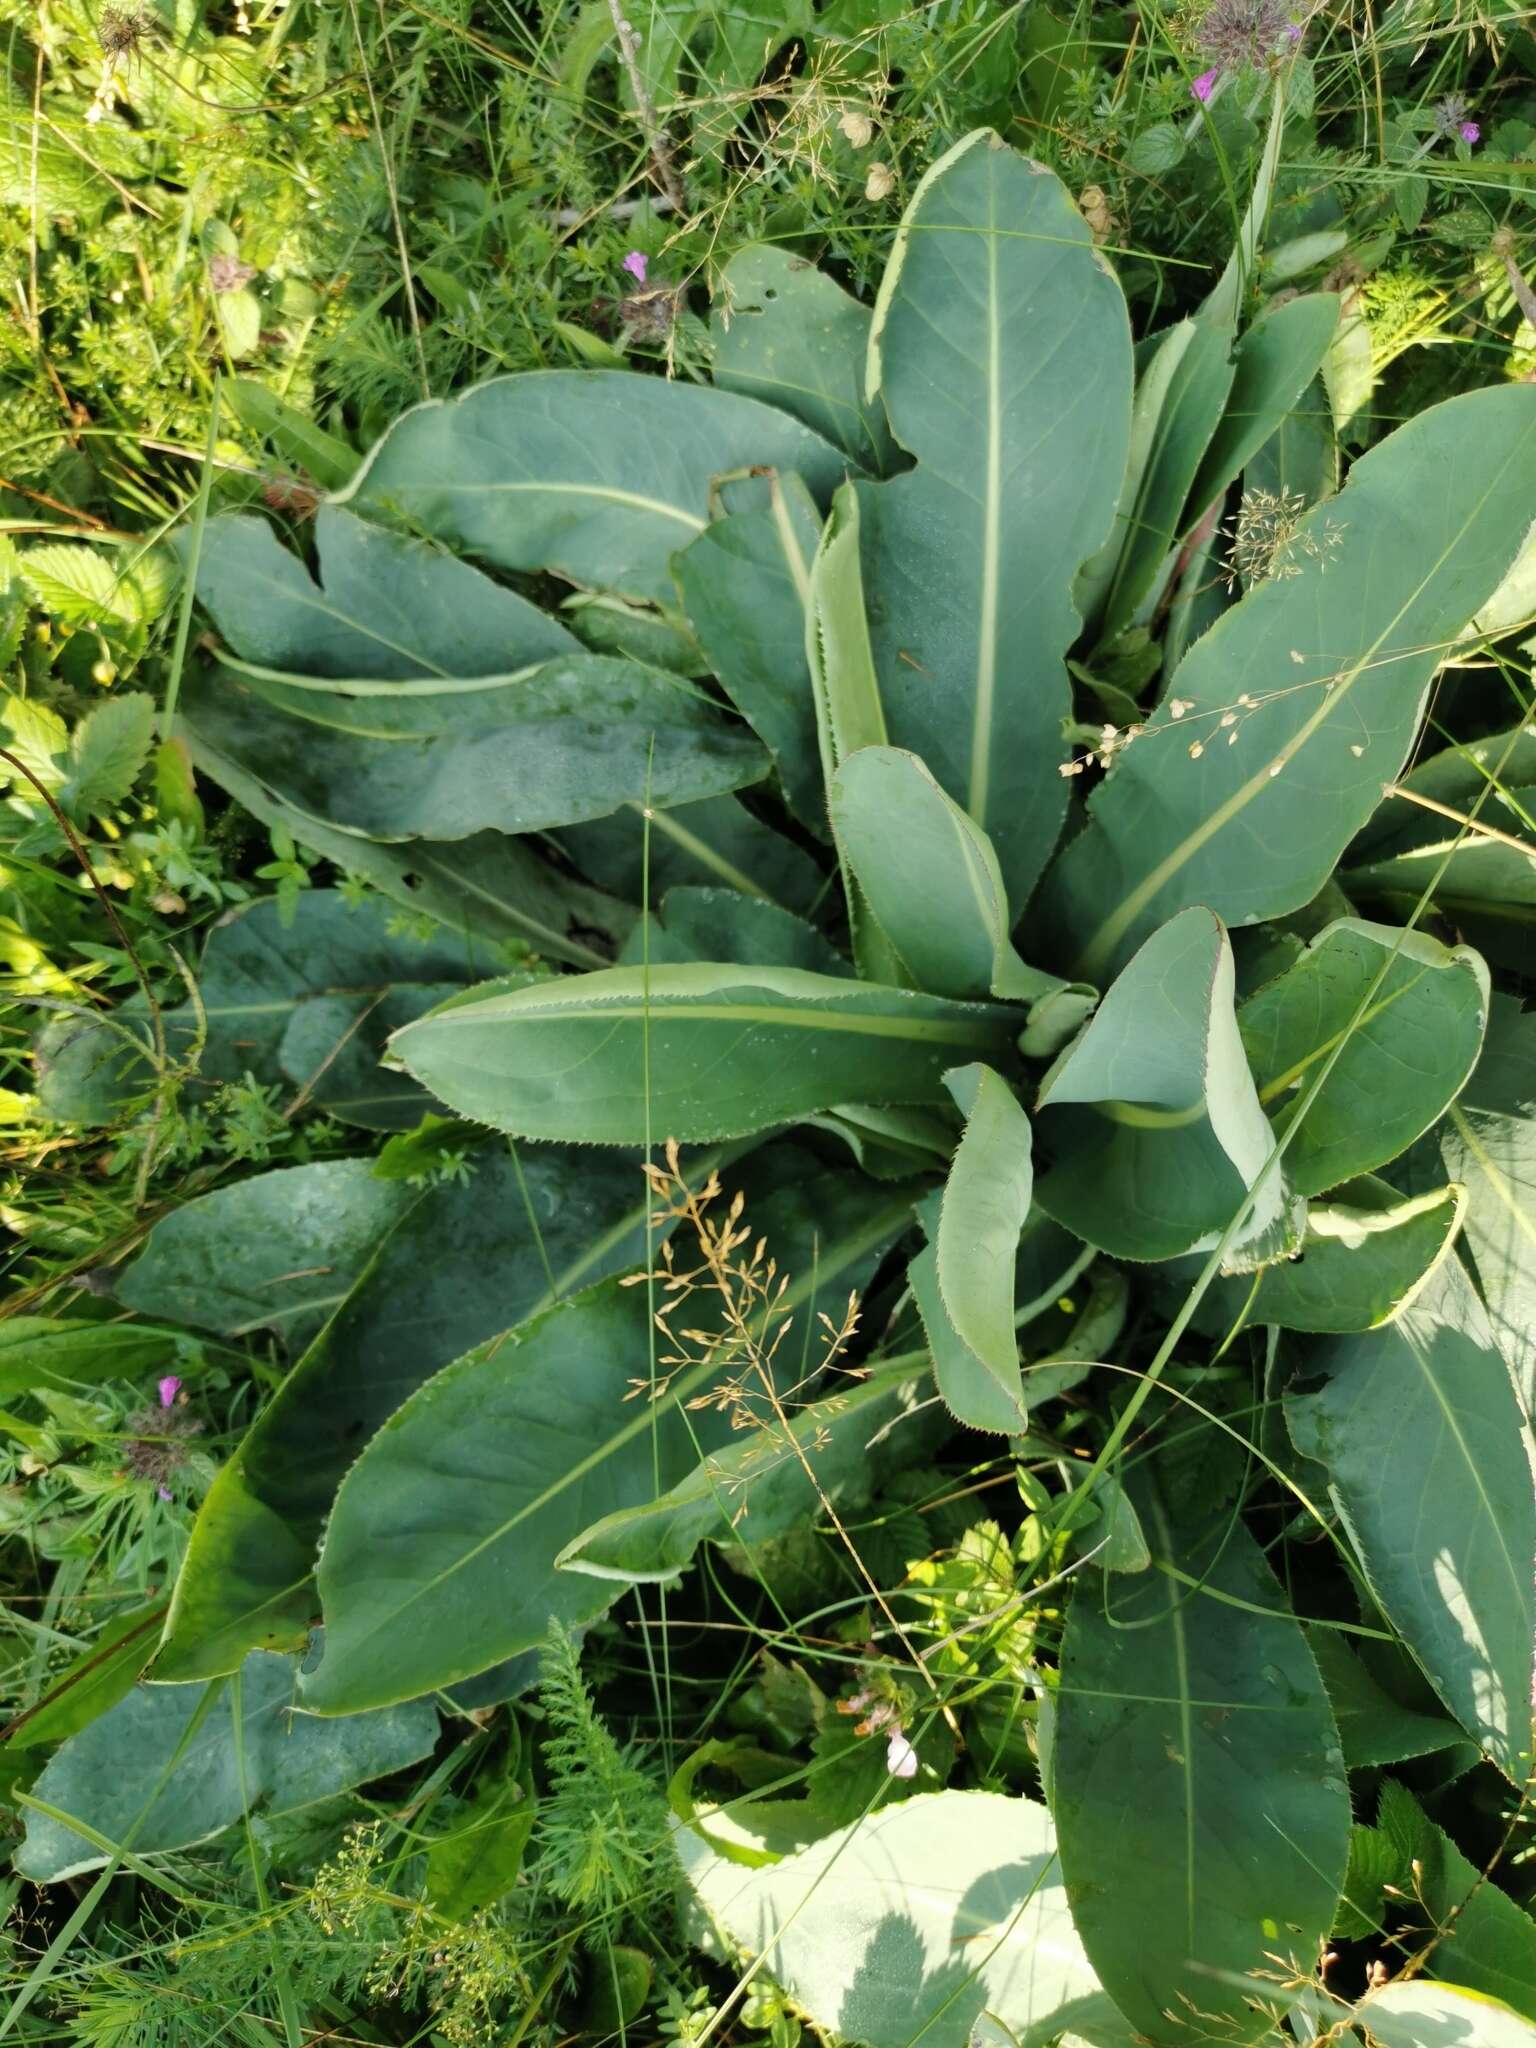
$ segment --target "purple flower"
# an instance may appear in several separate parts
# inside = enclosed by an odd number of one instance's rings
[[[157,1487],[157,1493],[160,1500],[164,1502],[171,1502],[174,1497],[171,1492],[165,1485],[162,1484]]]
[[[917,1753],[901,1729],[897,1727],[891,1732],[888,1743],[886,1764],[889,1775],[909,1781],[917,1772],[919,1761]]]
[[[1220,74],[1219,67],[1213,67],[1192,80],[1190,89],[1193,96],[1203,104],[1209,101]]]
[[[622,268],[636,279],[637,283],[643,287],[647,283],[648,267],[648,258],[642,251],[632,250],[625,255],[622,262]]]
[[[1461,140],[1468,145],[1475,145],[1480,139],[1480,127],[1475,121],[1467,120],[1459,124],[1458,132]]]
[[[1287,40],[1293,45],[1300,42],[1303,31],[1299,25],[1293,23],[1287,25],[1285,32]]]
[[[172,1407],[183,1384],[180,1378],[169,1374],[158,1381],[159,1403],[164,1410]]]

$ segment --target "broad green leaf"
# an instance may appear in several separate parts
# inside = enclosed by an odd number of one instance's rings
[[[425,1897],[436,1910],[450,1920],[463,1921],[505,1895],[517,1881],[538,1810],[530,1787],[515,1774],[515,1744],[497,1764],[477,1777],[466,1798],[449,1807],[452,1817],[446,1830],[432,1838],[427,1854]]]
[[[716,796],[760,779],[769,763],[755,739],[723,721],[709,698],[694,685],[665,671],[579,652],[515,674],[471,679],[323,681],[229,665],[188,677],[185,716],[220,750],[258,775],[288,803],[342,831],[383,840],[465,838],[484,830],[514,834],[544,830],[605,814],[628,802],[683,803]]]
[[[1032,1184],[1030,1123],[1006,1085],[993,1070],[977,1064],[950,1072],[945,1082],[967,1121],[943,1190],[934,1245],[934,1277],[953,1344],[934,1342],[934,1365],[940,1393],[957,1418],[971,1427],[1017,1436],[1028,1426],[1014,1317],[1014,1274],[1020,1239],[1029,1213]]]
[[[898,457],[879,398],[866,395],[863,382],[872,312],[809,262],[771,244],[749,244],[734,255],[724,272],[712,312],[713,376],[716,386],[758,398],[795,416],[842,451],[857,468],[878,475],[887,473]]]
[[[1223,415],[1203,457],[1189,495],[1190,510],[1195,513],[1213,503],[1281,429],[1310,386],[1338,324],[1340,301],[1333,293],[1317,293],[1296,297],[1267,307],[1241,337],[1237,347],[1234,378]]]
[[[1050,1814],[1037,1803],[981,1791],[945,1791],[896,1803],[791,1854],[753,1868],[718,1853],[708,1838],[726,1827],[720,1816],[706,1811],[699,1827],[680,1826],[674,1839],[691,1892],[734,1952],[763,1957],[767,1969],[826,2036],[866,2043],[869,2048],[966,2048],[984,2013],[1005,2027],[1021,2048],[1041,2048],[1069,2027],[1095,2039],[1114,2014],[1073,1929]],[[739,1801],[734,1812],[750,1831],[754,1806]]]
[[[297,1710],[296,1660],[255,1653],[241,1667],[241,1724],[245,1788],[250,1810],[274,1816],[295,1811],[416,1762],[431,1751],[437,1736],[437,1711],[425,1702],[340,1721],[322,1721]],[[142,1685],[61,1748],[31,1789],[30,1797],[81,1821],[114,1844],[124,1840],[202,1700],[201,1689]],[[226,1687],[133,1836],[132,1849],[141,1855],[183,1848],[212,1838],[243,1815],[232,1687]],[[55,1882],[104,1865],[110,1852],[31,1806],[15,1867],[35,1882]]]
[[[628,1582],[666,1581],[687,1566],[702,1542],[733,1541],[749,1551],[820,1517],[829,1502],[840,1513],[867,1500],[887,1474],[923,1457],[934,1445],[934,1418],[921,1414],[926,1388],[920,1360],[908,1358],[874,1367],[867,1376],[794,1409],[785,1422],[767,1421],[707,1456],[682,1481],[656,1499],[607,1515],[565,1546],[554,1561],[559,1569]]]
[[[116,1283],[117,1298],[129,1309],[233,1337],[265,1329],[279,1333],[292,1350],[302,1347],[346,1297],[375,1252],[378,1243],[419,1198],[415,1189],[374,1179],[367,1160],[337,1160],[274,1170],[197,1197],[156,1224],[145,1247]]]
[[[778,905],[803,916],[811,914],[827,891],[821,870],[802,848],[761,821],[736,798],[724,797],[664,809],[653,806],[648,820],[637,806],[554,834],[577,868],[601,887],[638,902],[648,886],[653,906],[675,885],[724,886]]]
[[[860,510],[852,485],[838,490],[812,566],[806,621],[806,651],[811,680],[825,797],[829,800],[838,768],[857,750],[885,744],[885,715],[870,633],[859,550]],[[867,981],[899,984],[903,977],[893,947],[865,902],[845,849],[838,843],[838,855],[854,957],[862,977]]]
[[[249,288],[215,291],[213,303],[216,320],[223,345],[231,359],[239,361],[255,353],[260,343],[262,322],[261,300]]]
[[[1292,547],[1285,574],[1265,580],[1194,644],[1170,683],[1169,694],[1090,800],[1088,824],[1062,854],[1041,894],[1039,930],[1075,934],[1076,971],[1092,981],[1127,958],[1148,932],[1187,904],[1206,902],[1233,926],[1278,916],[1311,900],[1408,755],[1429,684],[1459,630],[1500,583],[1536,510],[1536,390],[1510,385],[1455,398],[1418,415],[1356,463],[1343,493],[1314,510],[1302,527],[1317,552]],[[1230,708],[1238,721],[1224,729],[1219,719]]]
[[[1294,1259],[1270,1264],[1257,1273],[1216,1283],[1213,1307],[1221,1330],[1265,1325],[1316,1333],[1344,1333],[1372,1329],[1392,1319],[1410,1301],[1448,1251],[1462,1222],[1465,1200],[1461,1187],[1449,1186],[1407,1199],[1383,1181],[1365,1177],[1345,1184],[1329,1202],[1309,1204],[1305,1233]]]
[[[1527,1416],[1536,1415],[1536,1017],[1523,1013],[1513,997],[1494,996],[1482,1058],[1439,1133],[1440,1154],[1448,1171],[1467,1189],[1465,1237],[1495,1336],[1516,1380]]]
[[[1251,1215],[1235,1251],[1269,1256],[1286,1247],[1297,1227],[1281,1175],[1265,1165],[1274,1144],[1246,1064],[1233,1010],[1234,971],[1230,943],[1219,919],[1206,909],[1192,907],[1150,936],[1105,995],[1094,1017],[1047,1074],[1039,1094],[1037,1129],[1042,1149],[1054,1162],[1037,1185],[1040,1205],[1076,1235],[1112,1255],[1141,1260],[1169,1258],[1214,1243],[1248,1190],[1256,1190]]]
[[[287,461],[297,465],[325,489],[336,489],[348,482],[360,459],[353,448],[315,423],[305,411],[289,403],[253,378],[233,377],[223,384],[223,400],[242,426],[258,436]],[[322,507],[318,518],[324,521],[328,508]]]
[[[497,949],[466,935],[440,931],[425,940],[389,929],[400,918],[379,901],[351,902],[339,891],[305,890],[291,907],[267,898],[238,908],[212,929],[198,971],[198,997],[162,1014],[170,1058],[185,1061],[201,1039],[194,1087],[252,1076],[260,1083],[307,1083],[322,1074],[311,1094],[348,1120],[388,1129],[416,1121],[429,1100],[405,1077],[376,1075],[375,1083],[398,1117],[381,1125],[376,1114],[349,1114],[338,1098],[332,1074],[338,1053],[351,1065],[376,1062],[386,1018],[391,1029],[501,964]],[[153,1084],[153,1060],[125,1052],[119,1031],[85,1021],[70,1029],[67,1062],[57,1054],[38,1091],[52,1115],[92,1122],[117,1115]],[[113,1014],[148,1042],[142,1010],[135,1000]]]
[[[1294,966],[1246,1000],[1237,1021],[1262,1102],[1278,1135],[1288,1129],[1292,1110],[1329,1056],[1339,1055],[1286,1152],[1286,1171],[1301,1192],[1313,1195],[1394,1159],[1441,1115],[1463,1086],[1481,1047],[1489,999],[1488,972],[1480,956],[1465,946],[1449,950],[1425,934],[1347,919],[1328,925]]]
[[[317,1570],[327,1629],[323,1660],[304,1682],[305,1702],[326,1714],[413,1695],[477,1672],[542,1641],[553,1618],[572,1625],[600,1613],[619,1594],[617,1585],[555,1568],[556,1557],[592,1523],[670,1490],[734,1433],[718,1400],[694,1410],[688,1403],[739,1373],[758,1385],[745,1357],[718,1350],[678,1368],[655,1363],[675,1349],[653,1330],[647,1288],[606,1281],[498,1336],[430,1379],[380,1430],[340,1487]],[[762,1163],[788,1176],[759,1201],[749,1194],[745,1227],[765,1238],[789,1283],[781,1302],[814,1329],[819,1309],[841,1318],[850,1288],[862,1287],[881,1252],[909,1221],[912,1187],[881,1188],[844,1174],[816,1173],[796,1147]],[[689,1302],[689,1315],[710,1326],[717,1318],[707,1293]],[[665,1390],[646,1398],[657,1373]]]
[[[1530,834],[1532,811],[1523,794],[1536,780],[1536,731],[1520,726],[1465,743],[1449,745],[1420,762],[1395,785],[1403,792],[1384,801],[1362,830],[1348,857],[1361,866],[1389,861],[1391,856],[1448,840],[1446,813],[1431,809],[1419,798],[1464,814],[1475,808],[1480,822],[1515,835]],[[1464,843],[1469,855],[1478,843],[1475,831]]]
[[[898,749],[869,744],[844,757],[830,785],[829,800],[836,839],[907,981],[932,993],[954,997],[994,996],[1035,1006],[1064,997],[1076,1024],[1091,1005],[1093,995],[1025,965],[1011,946],[1008,905],[997,857],[987,836],[943,790],[917,757]]]
[[[174,566],[163,551],[142,546],[125,547],[116,556],[85,545],[53,543],[31,548],[20,556],[21,575],[38,604],[53,616],[85,629],[129,629],[149,624],[163,612],[175,588]]]
[[[647,1196],[634,1159],[555,1148],[478,1155],[467,1184],[446,1183],[413,1198],[391,1233],[380,1232],[347,1299],[247,1432],[202,1505],[177,1585],[155,1677],[176,1682],[226,1672],[251,1647],[292,1648],[302,1641],[316,1602],[310,1578],[321,1528],[344,1472],[390,1415],[437,1370],[498,1331],[645,1255]],[[399,1197],[399,1184],[374,1183]]]
[[[1399,1762],[1444,1750],[1462,1740],[1460,1728],[1453,1721],[1405,1707],[1385,1691],[1351,1649],[1341,1632],[1327,1627],[1308,1630],[1308,1639],[1331,1701],[1346,1765],[1352,1770]]]
[[[993,842],[1015,911],[1036,883],[1066,814],[1061,723],[1072,703],[1063,656],[1080,631],[1072,579],[1108,535],[1125,463],[1130,417],[1131,346],[1122,294],[1060,180],[981,131],[956,144],[923,178],[904,217],[879,294],[870,346],[870,388],[882,398],[897,441],[916,458],[916,469],[882,484],[859,485],[864,573],[878,675],[891,742],[914,751]]]
[[[1077,1930],[1106,1990],[1140,2035],[1158,2043],[1188,2039],[1190,2005],[1223,2041],[1256,2040],[1272,2019],[1218,1972],[1272,1978],[1276,1958],[1291,1958],[1305,1980],[1332,1921],[1347,1854],[1351,1803],[1331,1709],[1304,1634],[1255,1541],[1223,1513],[1202,1530],[1175,1527],[1157,1483],[1138,1479],[1129,1487],[1158,1568],[1129,1578],[1084,1571],[1069,1611],[1055,1711],[1050,1793]],[[1254,1983],[1250,1993],[1280,2009],[1285,1994]]]
[[[1315,378],[1269,439],[1247,462],[1243,474],[1244,492],[1260,490],[1297,497],[1308,507],[1337,490],[1339,461],[1328,400],[1320,378]]]
[[[1092,592],[1090,620],[1100,641],[1111,641],[1133,624],[1171,566],[1171,554],[1187,522],[1206,508],[1190,500],[1191,486],[1220,426],[1235,379],[1231,325],[1199,318],[1182,320],[1163,337],[1137,391],[1131,433],[1131,455],[1111,539],[1078,588],[1080,599]]]
[[[45,1747],[72,1737],[109,1710],[130,1691],[153,1652],[165,1611],[164,1602],[108,1621],[89,1648],[61,1670],[51,1673],[47,1693],[23,1715],[7,1739],[7,1746]]]
[[[1301,1380],[1286,1394],[1286,1416],[1298,1450],[1327,1468],[1330,1490],[1375,1597],[1449,1709],[1505,1774],[1522,1783],[1530,1765],[1532,1641],[1536,1639],[1536,1506],[1516,1395],[1479,1303],[1458,1261],[1447,1258],[1395,1322],[1380,1331],[1322,1341],[1305,1356]]]
[[[491,831],[452,843],[413,842],[393,848],[340,831],[290,806],[215,743],[210,733],[185,716],[179,721],[196,765],[263,823],[288,829],[296,841],[346,873],[364,880],[400,907],[492,944],[513,940],[549,958],[587,967],[605,964],[607,952],[634,920],[631,907],[542,861],[528,844]]]
[[[0,1321],[0,1398],[9,1399],[45,1386],[62,1390],[114,1380],[145,1381],[174,1360],[176,1345],[185,1339],[182,1331],[161,1326],[123,1321],[107,1322],[67,1316],[50,1317],[14,1315]]]
[[[851,976],[851,966],[813,926],[776,905],[726,889],[681,886],[667,891],[659,917],[643,917],[625,943],[619,965],[727,961],[736,964],[790,967],[825,975]]]
[[[198,563],[197,594],[233,653],[269,669],[319,677],[474,677],[496,675],[575,652],[579,644],[561,623],[478,570],[419,541],[389,532],[328,503],[314,522],[320,574],[314,579],[300,558],[282,547],[265,521],[248,515],[222,514],[205,525]]]
[[[594,652],[624,657],[689,678],[710,674],[710,664],[684,616],[674,607],[636,603],[612,593],[577,591],[561,602],[561,616],[579,640]]]
[[[372,451],[340,501],[465,548],[501,570],[559,575],[573,584],[665,601],[671,599],[670,557],[706,528],[714,480],[756,465],[799,474],[818,499],[828,495],[846,466],[842,453],[784,413],[733,393],[616,370],[530,372],[491,380],[452,400],[428,403],[405,414]]]
[[[825,801],[807,644],[807,610],[822,521],[801,479],[772,473],[733,482],[722,491],[727,511],[675,558],[674,567],[686,611],[714,674],[773,757],[790,804],[803,823],[819,834],[825,833]]]
[[[651,1135],[689,1142],[747,1134],[849,1101],[918,1105],[943,1101],[942,1073],[970,1055],[1006,1059],[1016,1021],[1002,1007],[959,1003],[787,968],[686,964],[619,968],[511,992],[455,1001],[396,1035],[391,1050],[430,1091],[459,1113],[519,1135],[616,1144],[643,1144]]]
[[[1530,2020],[1536,2020],[1536,1922],[1501,1889],[1497,1877],[1488,1877],[1462,1855],[1452,1840],[1424,1814],[1411,1793],[1392,1779],[1383,1780],[1378,1828],[1394,1845],[1411,1874],[1406,1896],[1393,1901],[1394,1922],[1407,1922],[1399,1934],[1409,1955],[1427,1949],[1427,1972],[1462,1988],[1501,2000]]]
[[[1502,837],[1496,838],[1443,820],[1437,837],[1421,840],[1393,857],[1342,871],[1351,893],[1403,917],[1409,916],[1428,890],[1437,909],[1496,963],[1521,974],[1529,961],[1532,931],[1536,926],[1536,839],[1530,832],[1536,817],[1536,785],[1508,789],[1507,800],[1485,803],[1480,814]],[[1532,843],[1520,843],[1522,832]]]
[[[380,1066],[391,1034],[453,996],[463,984],[455,981],[436,984],[406,983],[381,992],[320,995],[297,1006],[286,1027],[278,1055],[282,1072],[295,1086],[296,1097],[343,1122],[371,1130],[406,1132],[416,1127],[431,1102],[409,1076]]]
[[[1469,1989],[1414,1978],[1395,1981],[1362,1999],[1353,2010],[1354,2021],[1378,2048],[1536,2048],[1536,2026],[1496,1999]]]

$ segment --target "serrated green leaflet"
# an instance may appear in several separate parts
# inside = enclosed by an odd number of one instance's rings
[[[972,1055],[1005,1059],[1017,1026],[1013,1015],[1001,1006],[960,1003],[783,968],[689,964],[613,969],[569,981],[453,1003],[397,1034],[392,1050],[425,1087],[460,1113],[520,1135],[616,1144],[643,1143],[650,1131],[687,1142],[743,1135],[848,1101],[918,1104],[944,1101],[942,1072]]]

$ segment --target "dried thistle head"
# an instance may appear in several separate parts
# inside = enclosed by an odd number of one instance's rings
[[[152,17],[140,9],[106,6],[102,10],[97,23],[97,40],[110,68],[136,54],[141,44],[156,26]]]
[[[1282,0],[1211,0],[1194,31],[1197,47],[1213,59],[1219,71],[1261,66],[1269,62],[1287,42],[1296,40],[1298,33]]]
[[[322,501],[322,495],[318,488],[307,479],[284,473],[276,473],[263,479],[261,489],[263,500],[271,510],[288,514],[301,522],[313,519]]]
[[[128,1437],[124,1452],[124,1464],[131,1475],[163,1487],[174,1473],[187,1463],[189,1452],[188,1440],[203,1433],[205,1424],[183,1407],[162,1405],[138,1410],[129,1416],[125,1425]]]

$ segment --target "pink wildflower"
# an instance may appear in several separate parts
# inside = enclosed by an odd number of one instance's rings
[[[642,287],[647,283],[648,267],[648,258],[642,251],[632,250],[624,256],[621,267],[636,279],[637,283]]]
[[[1219,67],[1213,67],[1192,80],[1190,89],[1194,97],[1203,104],[1210,100],[1219,76]]]
[[[159,1380],[158,1385],[159,1398],[161,1407],[167,1409],[172,1407],[183,1384],[180,1378],[173,1375],[167,1375]]]
[[[910,1780],[917,1772],[919,1761],[917,1752],[898,1726],[890,1734],[887,1750],[887,1770],[890,1775],[905,1780]]]
[[[1469,145],[1475,145],[1480,139],[1480,127],[1475,121],[1467,120],[1459,125],[1458,132],[1461,140]]]

